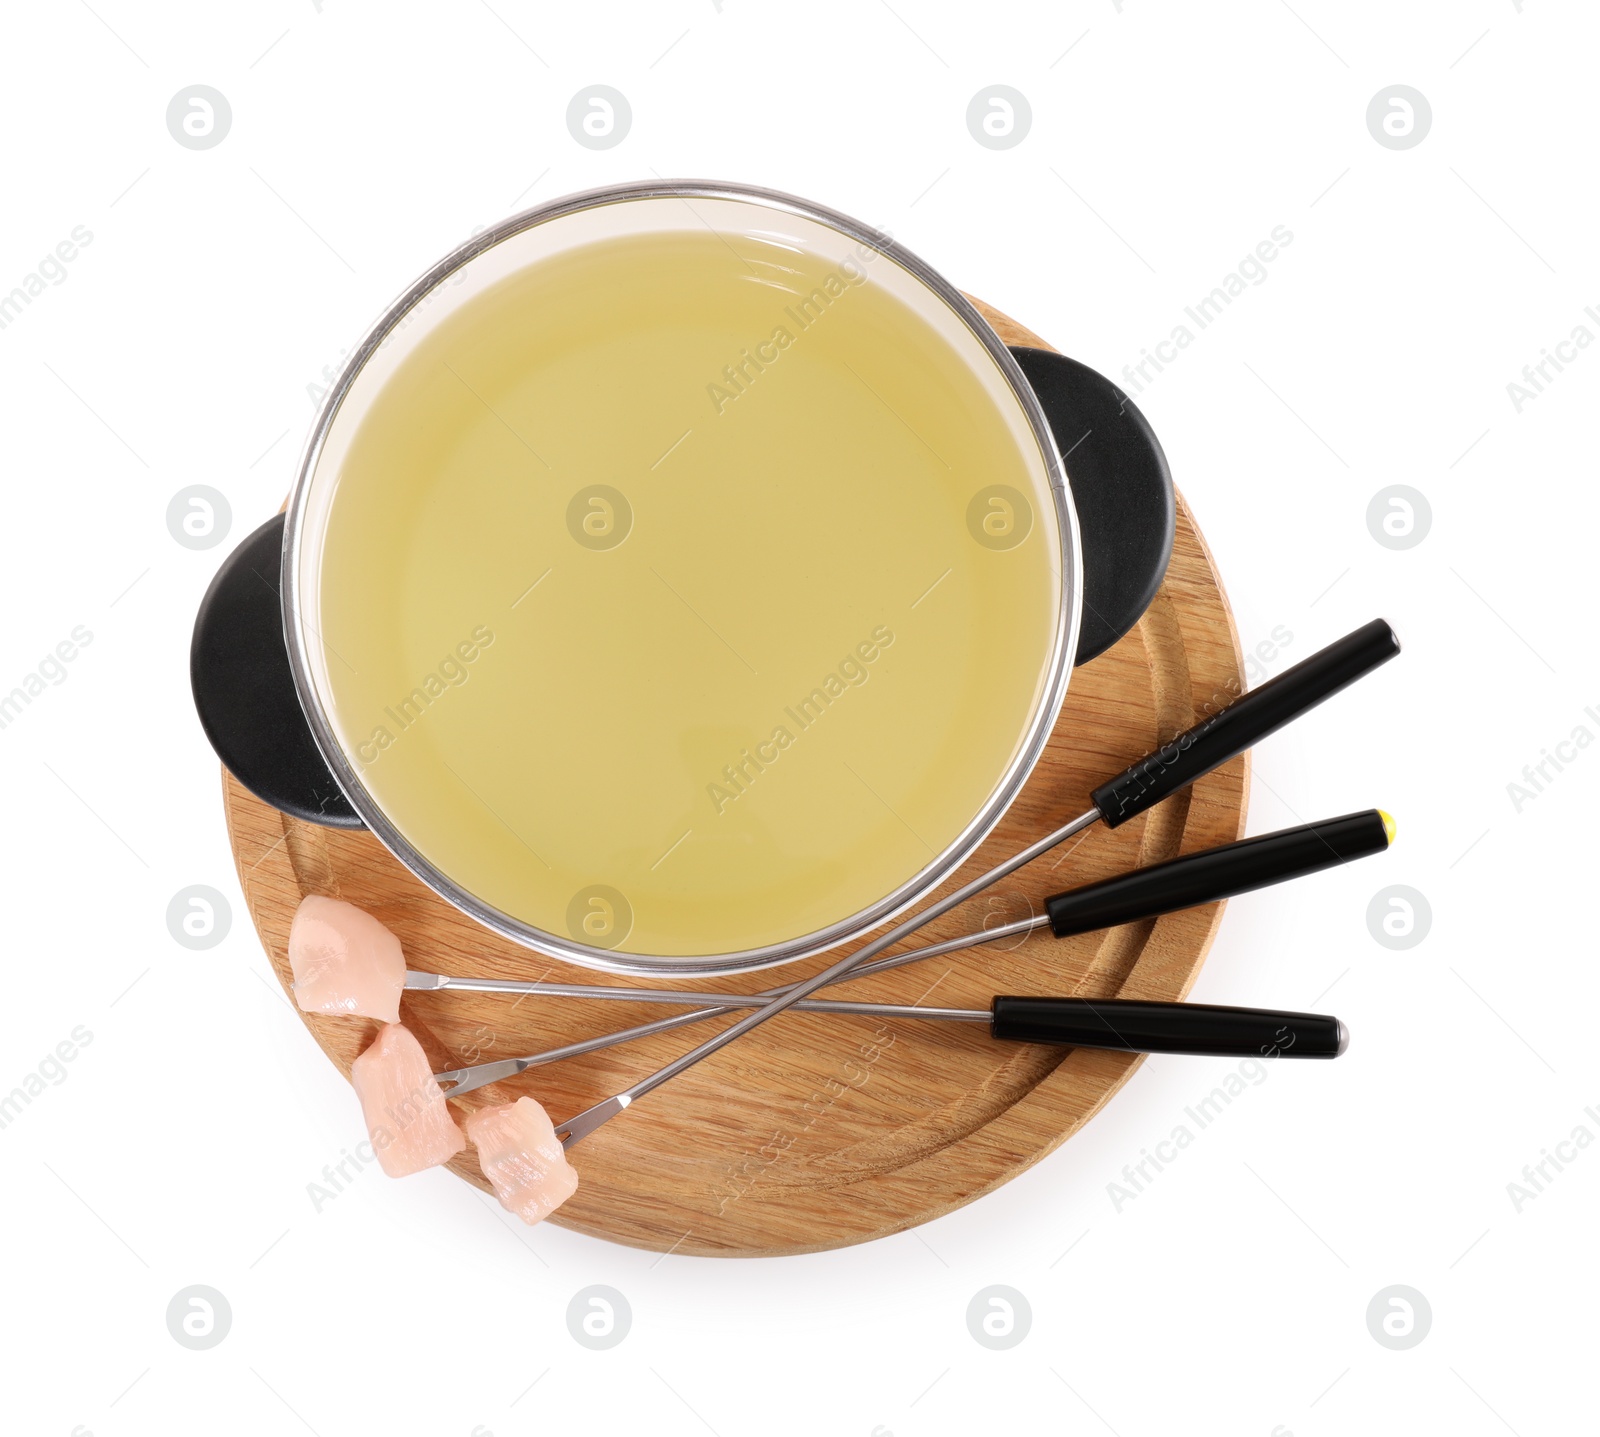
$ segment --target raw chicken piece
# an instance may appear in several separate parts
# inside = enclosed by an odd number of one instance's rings
[[[399,1023],[382,1027],[377,1038],[352,1064],[351,1079],[362,1108],[372,1142],[382,1170],[391,1177],[400,1177],[442,1164],[466,1147],[465,1137],[451,1115],[444,1095],[432,1075],[431,1066],[418,1040]]]
[[[541,1105],[527,1096],[512,1104],[481,1109],[466,1117],[466,1130],[476,1148],[482,1172],[489,1179],[502,1206],[530,1224],[537,1223],[568,1199],[578,1187],[578,1172],[568,1163],[551,1121]]]
[[[399,1021],[399,1002],[405,979],[405,963],[399,939],[374,917],[347,902],[311,894],[301,901],[291,927],[287,949],[294,979],[292,987],[299,1007],[306,1012],[368,1016],[392,1024]]]

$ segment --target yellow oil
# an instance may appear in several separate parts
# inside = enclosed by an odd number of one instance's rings
[[[461,307],[420,340],[363,418],[339,470],[323,545],[319,614],[334,724],[374,798],[408,841],[462,888],[524,922],[617,952],[694,956],[749,950],[814,932],[867,908],[916,875],[970,825],[1017,752],[1035,707],[1056,625],[1059,556],[1041,463],[964,360],[878,278],[893,261],[878,255],[840,262],[755,237],[688,230],[600,241],[517,272]]]

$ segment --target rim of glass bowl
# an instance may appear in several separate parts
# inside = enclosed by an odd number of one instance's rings
[[[1081,615],[1082,563],[1078,526],[1060,455],[1042,408],[1014,358],[971,303],[937,271],[888,237],[847,215],[782,192],[729,182],[663,179],[582,191],[518,213],[474,236],[431,267],[384,312],[348,358],[325,396],[301,455],[285,528],[281,586],[286,644],[298,697],[322,756],[359,817],[397,860],[446,901],[503,937],[586,968],[636,976],[706,976],[779,966],[825,952],[878,927],[936,889],[974,852],[1015,800],[1049,741],[1070,677]],[[828,227],[892,260],[943,302],[978,340],[1015,396],[1041,453],[1054,503],[1061,571],[1054,641],[1027,734],[980,810],[943,851],[910,878],[863,910],[806,935],[738,952],[693,956],[637,954],[585,945],[516,918],[469,892],[418,852],[382,811],[343,749],[315,684],[310,653],[319,641],[308,629],[299,591],[311,568],[301,554],[313,477],[331,426],[358,375],[386,338],[447,278],[505,240],[563,216],[616,204],[663,198],[723,200],[772,209]]]

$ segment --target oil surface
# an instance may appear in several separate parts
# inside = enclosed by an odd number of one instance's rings
[[[338,473],[324,540],[319,600],[333,723],[374,798],[410,844],[463,888],[520,920],[601,948],[675,956],[739,952],[811,933],[871,906],[940,855],[975,818],[1017,752],[1038,699],[1057,620],[1058,550],[1038,452],[1027,453],[979,380],[921,317],[874,280],[890,259],[839,262],[753,237],[698,230],[600,241],[521,270],[465,304],[420,341],[362,419]]]

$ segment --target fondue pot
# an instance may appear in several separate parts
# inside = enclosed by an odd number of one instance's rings
[[[228,557],[201,605],[190,666],[200,722],[225,765],[254,794],[297,820],[370,831],[432,891],[499,934],[569,962],[624,974],[716,975],[792,962],[854,940],[927,896],[971,855],[1018,795],[1054,730],[1073,667],[1103,653],[1135,623],[1161,583],[1172,546],[1176,505],[1164,456],[1143,416],[1108,380],[1061,354],[1004,344],[970,301],[930,266],[872,227],[795,197],[740,184],[662,181],[583,192],[504,220],[437,262],[397,299],[349,356],[312,425],[289,504]]]

